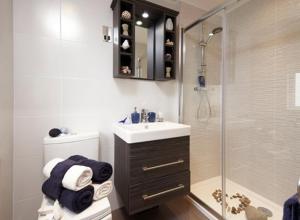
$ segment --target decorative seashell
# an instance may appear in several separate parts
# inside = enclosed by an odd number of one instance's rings
[[[166,67],[166,77],[169,78],[171,77],[171,72],[172,68],[170,67]]]
[[[126,40],[123,42],[121,47],[125,50],[128,50],[126,49],[130,48],[130,46],[128,40]]]
[[[126,10],[122,12],[121,16],[123,19],[130,20],[131,18],[131,13],[128,11]]]
[[[128,36],[129,35],[128,31],[129,25],[127,24],[122,24],[122,27],[123,31],[122,35]]]
[[[166,21],[166,29],[170,31],[172,31],[174,27],[173,22],[171,18],[168,18]]]
[[[121,69],[121,73],[126,74],[131,74],[131,70],[130,70],[129,66],[122,66]]]
[[[168,54],[165,54],[165,59],[167,60],[171,60],[172,59],[172,55],[170,53],[166,53]]]
[[[173,43],[170,39],[167,39],[165,44],[169,46],[173,46],[174,45],[174,41]]]

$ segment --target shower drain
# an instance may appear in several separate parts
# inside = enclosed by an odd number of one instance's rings
[[[273,215],[272,211],[264,207],[258,207],[257,210],[261,211],[263,213],[268,217],[272,217]]]

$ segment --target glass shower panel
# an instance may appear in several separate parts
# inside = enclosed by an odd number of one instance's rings
[[[216,198],[212,197],[212,193],[222,188],[221,179],[221,95],[220,76],[221,70],[222,52],[221,48],[222,44],[222,17],[218,14],[197,25],[185,33],[185,59],[183,67],[183,122],[192,126],[190,151],[191,165],[191,193],[219,214],[222,214],[222,206],[215,202]]]
[[[225,76],[224,92],[226,167],[226,192],[228,196],[226,202],[227,210],[225,219],[236,220],[242,220],[251,214],[258,216],[267,215],[269,220],[282,220],[282,207],[285,200],[295,193],[300,173],[300,108],[298,104],[300,87],[299,79],[300,67],[300,0],[252,0],[250,1],[242,1],[233,8],[226,8],[225,25]]]

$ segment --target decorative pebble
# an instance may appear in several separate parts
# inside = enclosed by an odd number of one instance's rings
[[[247,207],[251,204],[251,200],[246,196],[237,192],[229,197],[229,196],[227,193],[225,196],[230,198],[231,200],[234,199],[238,199],[240,203],[237,207],[232,206],[232,207],[226,202],[225,201],[225,206],[227,210],[227,212],[230,212],[235,215],[239,214],[244,211],[245,211],[246,206]],[[220,189],[216,189],[212,194],[213,198],[215,199],[217,203],[223,204],[223,197],[222,192]]]

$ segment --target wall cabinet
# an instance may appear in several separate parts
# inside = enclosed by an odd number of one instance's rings
[[[113,41],[114,44],[113,75],[116,78],[155,80],[161,81],[175,79],[176,77],[176,56],[177,42],[176,33],[177,21],[178,12],[143,0],[114,0],[111,5],[113,12],[113,28],[114,32]]]

